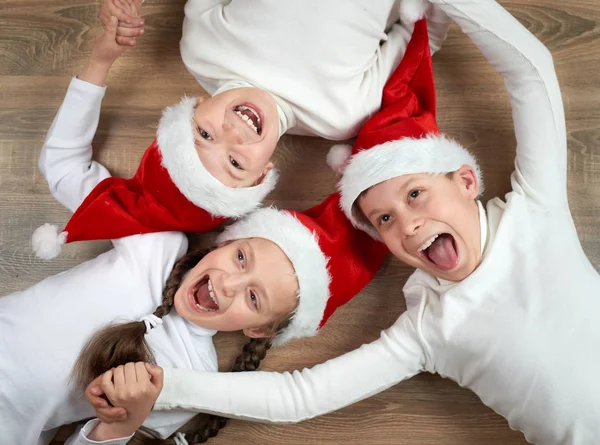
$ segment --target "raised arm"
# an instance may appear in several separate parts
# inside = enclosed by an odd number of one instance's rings
[[[493,0],[430,0],[433,4],[441,9],[462,28],[477,46],[492,66],[503,76],[510,97],[517,144],[517,152],[512,187],[540,205],[551,207],[567,204],[566,183],[566,134],[563,105],[551,54],[545,46],[500,5]]]
[[[405,312],[391,328],[383,332],[379,339],[356,350],[309,369],[288,373],[263,372],[241,373],[203,373],[180,369],[165,369],[165,383],[154,410],[183,409],[217,414],[229,417],[261,421],[289,423],[297,422],[334,411],[376,394],[422,371],[424,367],[424,355],[410,315]]]
[[[100,164],[92,160],[92,141],[98,125],[101,105],[106,89],[104,84],[112,63],[126,49],[116,44],[115,37],[117,23],[114,17],[110,28],[106,28],[105,34],[96,41],[92,53],[80,75],[71,81],[64,100],[51,126],[41,151],[39,167],[48,182],[51,194],[62,204],[72,212],[76,209],[93,188],[101,181],[110,176],[109,172]]]

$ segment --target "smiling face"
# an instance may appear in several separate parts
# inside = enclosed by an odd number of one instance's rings
[[[358,207],[393,254],[407,264],[425,271],[436,277],[452,281],[461,281],[472,273],[478,266],[481,261],[479,210],[475,200],[479,191],[475,173],[471,167],[464,166],[450,176],[443,175],[417,174],[399,176],[376,185],[367,190],[357,201]]]
[[[196,150],[201,162],[211,175],[225,185],[233,188],[248,187],[258,184],[274,166],[269,160],[275,149],[279,134],[279,124],[278,113],[275,101],[267,92],[256,88],[236,88],[219,94],[207,99],[199,99],[194,115],[194,135]]]
[[[206,328],[222,331],[243,330],[248,337],[261,337],[274,335],[268,328],[295,310],[298,303],[298,284],[293,266],[282,250],[273,242],[260,238],[252,238],[233,241],[223,245],[209,253],[190,271],[182,282],[174,297],[174,303],[178,314],[195,324]]]

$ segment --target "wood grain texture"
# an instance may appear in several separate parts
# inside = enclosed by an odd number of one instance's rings
[[[33,258],[29,244],[32,231],[43,222],[65,223],[70,215],[50,196],[37,164],[40,147],[69,82],[89,53],[96,30],[99,2],[88,0],[0,0],[0,233],[0,296],[15,292],[91,258],[110,247],[105,241],[67,245],[58,259],[47,263]],[[232,421],[210,444],[376,444],[513,445],[526,443],[521,433],[510,430],[505,420],[483,405],[474,394],[439,376],[422,375],[338,412],[296,425],[271,425]],[[600,85],[597,74],[600,70],[600,6],[597,0],[517,0],[500,2],[552,50],[564,98],[569,142],[568,163],[570,204],[582,246],[596,268],[600,270]],[[179,46],[184,0],[148,0],[144,6],[146,33],[139,46],[122,57],[112,71],[95,142],[95,156],[116,175],[132,175],[145,148],[151,143],[162,107],[177,101],[182,94],[204,94],[180,61]],[[454,26],[443,49],[434,58],[438,97],[438,113],[440,128],[474,151],[481,161],[487,184],[486,199],[508,192],[515,145],[509,102],[502,81],[468,39]],[[267,370],[290,370],[315,365],[373,340],[406,309],[399,290],[412,270],[391,259],[364,292],[332,317],[319,336],[270,353],[262,366]],[[283,207],[301,209],[317,203],[333,189],[336,179],[324,162],[329,143],[320,139],[285,136],[281,141],[276,158],[283,177],[271,199]],[[219,334],[216,339],[222,369],[227,369],[244,340],[240,334]],[[57,436],[57,445],[68,436],[68,427]],[[200,240],[209,244],[211,235]]]

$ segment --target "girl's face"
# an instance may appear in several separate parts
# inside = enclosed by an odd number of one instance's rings
[[[206,255],[185,277],[175,295],[174,302],[178,314],[195,324],[206,328],[222,331],[230,331],[243,330],[248,337],[264,337],[274,335],[268,328],[294,310],[297,305],[298,284],[292,264],[282,250],[273,242],[260,238],[240,239],[224,245]]]
[[[393,254],[408,265],[421,269],[436,277],[452,281],[461,281],[473,272],[478,266],[481,260],[479,211],[475,199],[479,193],[475,173],[471,167],[463,166],[449,178],[444,175],[414,174],[401,176],[385,181],[370,188],[358,201],[360,210],[377,231],[384,242]]]
[[[275,101],[266,91],[256,88],[238,88],[229,90],[207,99],[199,98],[194,117],[195,126],[194,133],[196,149],[202,163],[212,176],[225,185],[234,188],[249,187],[260,183],[268,171],[273,168],[273,164],[269,161],[275,149],[279,136],[279,119]]]

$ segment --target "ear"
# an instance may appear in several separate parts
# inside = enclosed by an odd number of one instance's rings
[[[258,327],[256,328],[247,328],[243,330],[244,333],[247,337],[252,338],[272,338],[277,334],[268,330],[263,327]]]
[[[464,165],[458,169],[455,174],[455,179],[459,182],[459,186],[463,194],[469,199],[474,200],[478,196],[479,192],[479,186],[476,174],[474,170],[470,165]]]
[[[273,162],[269,161],[266,165],[261,175],[256,181],[254,185],[258,185],[261,184],[264,179],[270,170],[271,171],[274,167],[274,166]]]

